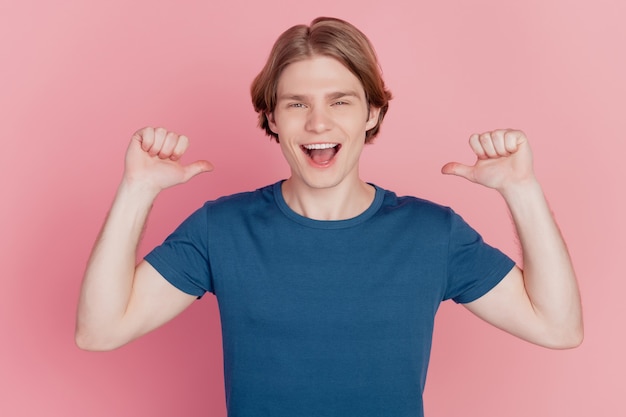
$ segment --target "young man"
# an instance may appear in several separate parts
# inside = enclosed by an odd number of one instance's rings
[[[286,31],[276,42],[265,67],[252,84],[252,97],[262,128],[278,142],[292,172],[289,178],[255,191],[221,198],[198,209],[161,245],[135,266],[136,248],[150,208],[158,193],[213,168],[204,160],[185,166],[178,163],[188,144],[187,137],[161,129],[145,128],[135,133],[127,150],[124,176],[85,273],[78,313],[76,341],[83,349],[102,350],[117,348],[168,321],[209,290],[218,297],[222,325],[228,416],[420,416],[435,313],[441,301],[451,298],[491,324],[533,343],[553,348],[576,347],[582,340],[581,309],[575,275],[565,246],[533,171],[531,152],[526,136],[518,130],[498,130],[470,136],[470,145],[478,159],[473,167],[450,162],[441,170],[497,190],[504,198],[512,214],[522,246],[525,270],[519,269],[506,255],[484,243],[478,234],[451,210],[414,197],[401,197],[360,179],[358,165],[363,146],[377,135],[391,97],[382,80],[375,54],[367,38],[352,25],[336,19],[318,18],[310,26],[298,25]]]

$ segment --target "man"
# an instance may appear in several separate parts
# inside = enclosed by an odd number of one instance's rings
[[[497,190],[505,199],[515,223],[523,251],[524,272],[498,250],[489,246],[454,211],[414,197],[402,197],[360,179],[358,165],[363,146],[377,135],[391,97],[382,80],[374,51],[366,37],[351,24],[336,19],[318,18],[309,26],[295,26],[281,35],[250,91],[262,128],[278,142],[291,170],[291,177],[255,191],[221,198],[198,209],[161,245],[135,266],[136,248],[150,208],[158,193],[213,168],[207,160],[184,166],[178,162],[188,146],[188,138],[161,128],[144,128],[135,133],[127,150],[124,176],[85,273],[78,313],[76,341],[84,349],[105,350],[119,347],[170,320],[208,290],[217,296],[222,324],[227,407],[230,416],[420,416],[435,313],[440,302],[450,298],[497,327],[533,343],[553,348],[575,347],[582,341],[582,322],[578,288],[568,253],[533,171],[529,142],[521,131],[501,130],[472,135],[469,142],[478,159],[474,167],[450,162],[441,170]]]

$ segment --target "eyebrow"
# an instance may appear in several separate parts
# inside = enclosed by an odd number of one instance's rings
[[[324,98],[332,100],[346,97],[354,97],[359,98],[358,92],[351,90],[346,91],[339,91],[326,94]],[[276,100],[286,100],[303,101],[307,101],[305,100],[311,96],[306,95],[286,93],[279,96]]]

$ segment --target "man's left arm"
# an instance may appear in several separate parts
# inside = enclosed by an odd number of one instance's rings
[[[558,349],[576,347],[583,341],[583,326],[581,302],[575,274],[568,251],[533,169],[531,149],[524,133],[516,130],[497,130],[470,136],[470,146],[477,157],[476,165],[469,166],[454,162],[446,164],[442,169],[442,173],[460,176],[471,181],[497,190],[504,198],[512,215],[522,248],[523,262],[523,271],[516,266],[497,286],[480,298],[465,305],[472,312],[491,324],[523,339],[542,346]]]

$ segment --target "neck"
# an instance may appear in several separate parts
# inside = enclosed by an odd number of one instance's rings
[[[298,184],[291,177],[282,184],[283,197],[288,206],[297,213],[305,217],[317,220],[344,220],[356,217],[368,209],[374,200],[376,188],[360,180],[353,184],[342,184],[327,188],[313,188],[302,184]]]

